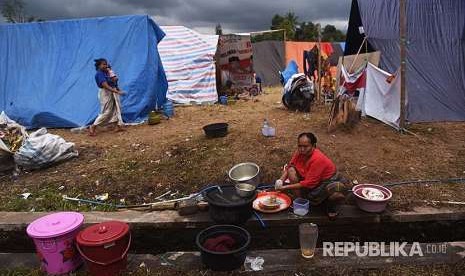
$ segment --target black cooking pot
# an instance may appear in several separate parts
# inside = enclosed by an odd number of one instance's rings
[[[244,229],[240,227],[232,225],[215,225],[201,231],[196,238],[196,244],[201,253],[201,259],[202,263],[212,270],[219,271],[227,271],[239,268],[243,264],[247,254],[247,250],[251,240],[250,234]],[[234,240],[234,246],[230,251],[222,252],[212,251],[204,246],[207,240],[216,238],[220,236],[227,236]]]
[[[234,185],[229,185],[225,186],[221,186],[221,190],[213,188],[203,193],[204,198],[209,204],[209,214],[212,220],[221,224],[226,224],[243,225],[253,214],[253,209],[252,205],[257,195],[256,190],[250,197],[240,197],[237,193]]]
[[[203,127],[203,129],[207,137],[214,138],[219,137],[223,137],[227,135],[228,129],[228,124],[226,123],[213,123],[215,124],[210,124]]]

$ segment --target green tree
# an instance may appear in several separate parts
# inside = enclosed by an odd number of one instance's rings
[[[277,14],[275,14],[272,19],[272,23],[270,28],[271,30],[275,30],[280,29],[280,27],[282,23],[284,20],[285,19],[281,16]]]
[[[272,17],[270,29],[274,30],[283,29],[286,31],[286,40],[305,41],[318,41],[318,34],[317,25],[310,21],[306,22],[299,22],[297,17],[294,12],[289,11],[289,12],[283,15],[276,14]],[[326,25],[322,30],[322,42],[334,42],[345,41],[345,34],[332,25]],[[281,40],[283,35],[280,33],[274,33],[270,34],[262,34],[254,38],[255,41],[270,40]]]
[[[317,26],[312,22],[310,21],[308,22],[302,22],[300,25],[300,29],[299,27],[296,31],[296,35],[295,39],[298,41],[316,41],[318,38]]]
[[[43,21],[43,20],[30,15],[27,15],[25,11],[25,6],[22,0],[9,0],[5,2],[1,8],[3,17],[5,18],[8,23],[24,23],[36,21]]]
[[[339,29],[338,31],[334,25],[329,25],[329,24],[325,26],[322,31],[322,41],[332,42],[343,41],[345,40],[345,36]]]
[[[289,40],[293,40],[295,37],[296,30],[298,25],[298,18],[295,14],[294,12],[289,11],[288,13],[283,16],[277,14],[272,18],[272,22],[271,29],[275,30],[280,29],[284,29],[286,34],[286,39]]]
[[[284,19],[294,32],[295,32],[296,29],[298,24],[298,18],[295,14],[294,12],[289,11],[284,17]]]
[[[256,34],[251,37],[251,40],[253,43],[267,40],[283,40],[284,36],[283,32],[268,32],[270,33],[266,33]],[[283,23],[285,20],[285,18],[279,14],[275,14],[272,19],[272,23],[270,27],[271,30],[277,30],[284,29],[283,27]]]

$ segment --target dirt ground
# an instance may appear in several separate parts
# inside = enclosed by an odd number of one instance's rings
[[[422,179],[465,178],[465,123],[442,123],[412,124],[409,129],[416,135],[400,134],[390,127],[373,119],[364,119],[353,128],[341,127],[330,133],[326,132],[329,106],[314,106],[311,113],[306,114],[287,111],[280,102],[280,88],[267,88],[264,95],[258,96],[256,100],[242,101],[226,106],[217,105],[205,106],[175,107],[175,117],[153,126],[147,125],[129,126],[125,132],[116,133],[109,130],[100,130],[96,137],[73,133],[66,129],[52,129],[48,131],[75,143],[79,154],[78,158],[41,170],[21,173],[17,179],[10,174],[0,176],[0,210],[21,211],[55,210],[83,208],[60,199],[62,195],[92,199],[95,195],[109,193],[109,202],[116,203],[137,204],[153,202],[157,196],[169,191],[176,197],[195,192],[208,184],[220,184],[228,182],[227,171],[235,164],[248,161],[258,164],[262,172],[263,183],[273,183],[280,174],[280,168],[287,162],[296,146],[296,137],[300,132],[311,131],[318,137],[318,147],[334,160],[339,169],[347,178],[359,183],[382,183]],[[446,183],[400,185],[392,188],[394,196],[390,204],[390,209],[409,209],[415,206],[429,204],[422,200],[455,201],[465,202],[465,183]],[[215,122],[229,122],[229,133],[225,138],[206,139],[201,126]],[[277,137],[268,138],[261,135],[261,128],[265,117],[277,128]],[[20,193],[33,193],[28,199],[22,199]],[[448,204],[449,207],[465,208],[465,205]]]

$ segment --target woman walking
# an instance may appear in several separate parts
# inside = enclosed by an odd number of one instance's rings
[[[95,79],[96,83],[99,88],[99,99],[101,108],[98,116],[90,127],[89,130],[89,136],[96,136],[96,127],[99,126],[108,124],[115,123],[118,131],[121,131],[123,126],[123,122],[121,114],[121,106],[119,96],[125,94],[117,88],[117,84],[113,81],[109,74],[108,69],[109,68],[108,63],[105,59],[102,58],[94,60],[95,64],[96,71]]]

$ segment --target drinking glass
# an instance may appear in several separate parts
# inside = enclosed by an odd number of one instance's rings
[[[303,223],[299,225],[299,237],[301,252],[303,257],[306,258],[312,258],[314,255],[315,250],[318,238],[318,227],[316,224],[310,223]]]

